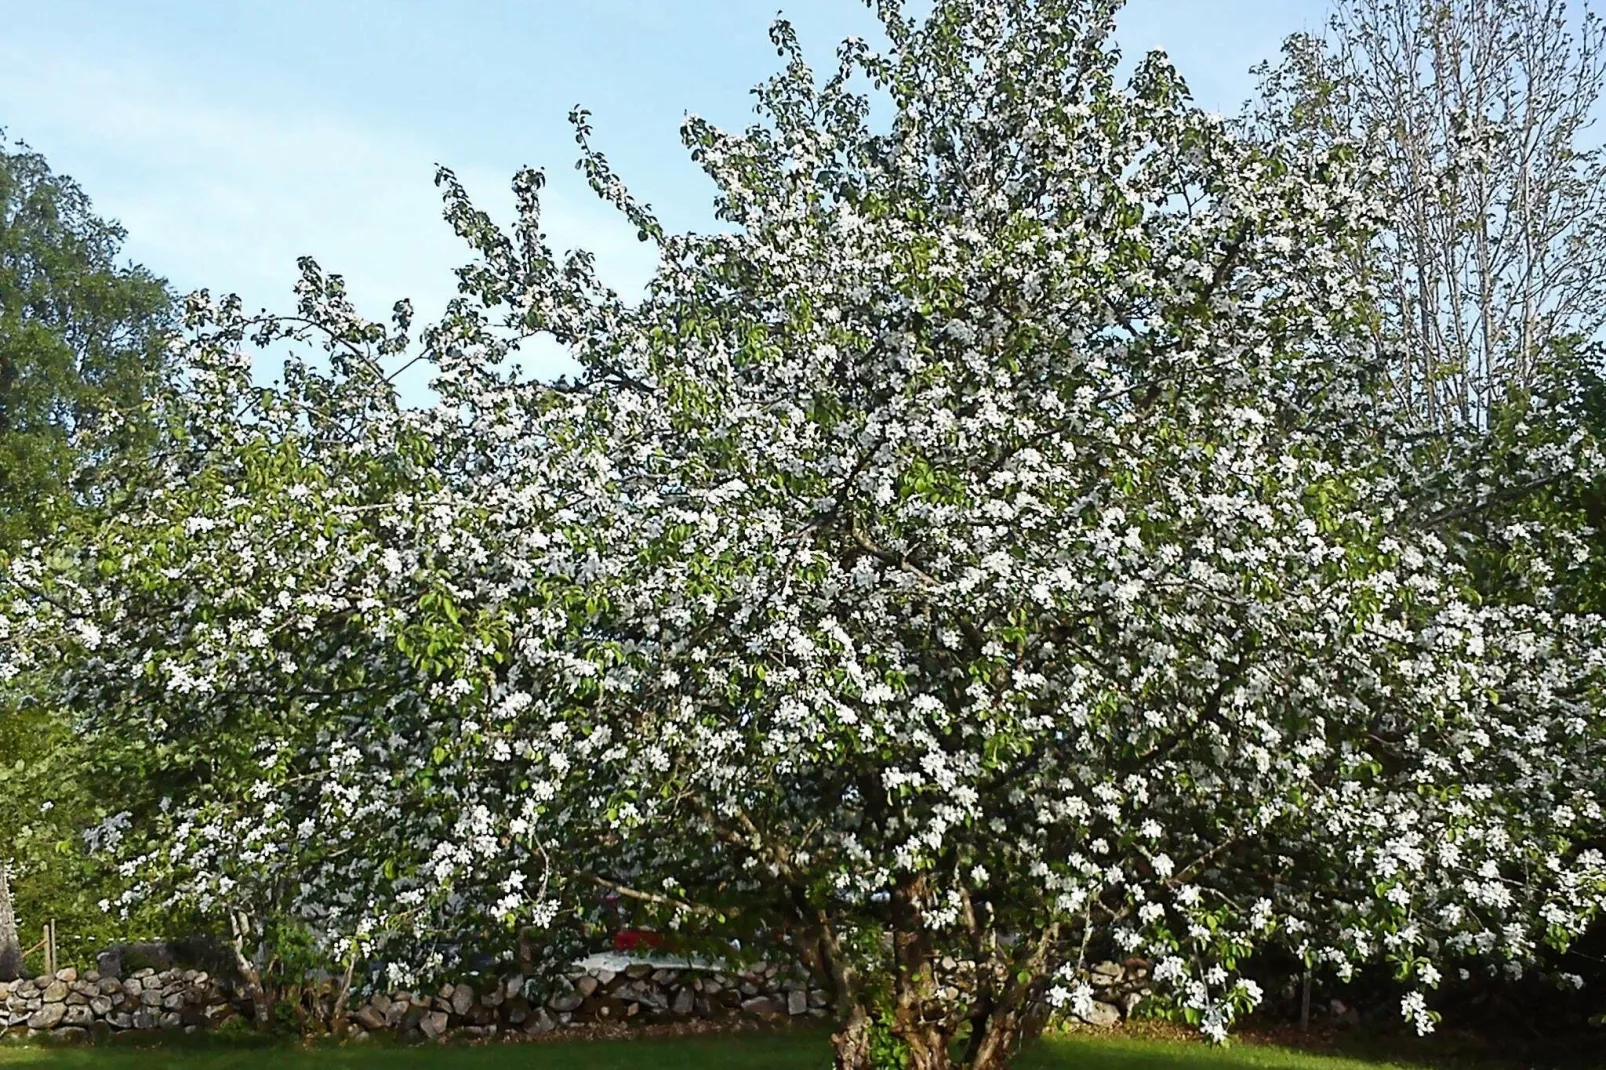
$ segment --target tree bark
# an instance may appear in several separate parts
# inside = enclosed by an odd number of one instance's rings
[[[985,1020],[976,1022],[965,1055],[965,1070],[1004,1070],[1019,1049],[1026,1036],[1025,1007],[1018,1005],[1000,1008],[986,1016]]]
[[[346,1033],[349,999],[359,949],[354,942],[353,948],[340,983],[331,1013],[330,1028],[333,1033],[342,1036]]]
[[[870,1042],[870,1019],[862,1006],[855,1006],[840,1032],[833,1035],[834,1059],[833,1070],[875,1070]]]
[[[10,871],[10,860],[0,859],[0,981],[15,981],[22,977],[22,951],[16,925],[14,906],[9,883]]]
[[[235,911],[230,914],[232,942],[236,966],[239,971],[246,998],[251,1002],[255,1025],[260,1030],[266,1030],[270,1022],[270,1008],[265,989],[261,979],[261,973],[253,959],[246,955],[246,941],[250,933],[249,917],[242,912]]]
[[[901,1022],[895,1026],[894,1033],[907,1045],[909,1057],[906,1070],[951,1070],[952,1066],[948,1044],[951,1036],[940,1027],[921,1021],[906,1023]]]

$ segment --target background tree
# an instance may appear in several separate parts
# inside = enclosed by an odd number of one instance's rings
[[[1456,504],[1432,516],[1434,529],[1472,549],[1469,564],[1480,597],[1599,614],[1606,575],[1606,479],[1562,477],[1563,465],[1533,463],[1539,457],[1563,458],[1580,448],[1579,429],[1598,440],[1606,430],[1601,328],[1606,322],[1606,164],[1596,126],[1606,68],[1606,28],[1587,0],[1570,11],[1562,0],[1337,0],[1326,38],[1297,34],[1286,41],[1280,66],[1261,65],[1261,95],[1241,121],[1254,136],[1321,144],[1358,138],[1381,165],[1372,189],[1386,207],[1386,223],[1350,266],[1379,290],[1373,343],[1407,415],[1434,435],[1421,441],[1422,475],[1403,491],[1441,502],[1452,484]],[[1605,975],[1591,956],[1549,953],[1544,968],[1598,985]]]
[[[1606,163],[1592,128],[1606,72],[1606,29],[1586,1],[1575,18],[1562,0],[1337,0],[1326,38],[1302,34],[1288,38],[1280,66],[1261,65],[1260,99],[1242,120],[1261,137],[1293,137],[1317,144],[1356,138],[1383,167],[1374,191],[1385,203],[1387,222],[1369,249],[1351,264],[1378,285],[1381,315],[1374,336],[1398,396],[1416,418],[1429,425],[1460,422],[1483,426],[1505,392],[1533,387],[1552,341],[1567,336],[1596,339],[1606,316]]]
[[[20,142],[7,144],[0,130],[0,554],[29,540],[54,541],[72,524],[84,523],[136,481],[145,456],[161,439],[143,404],[167,373],[175,310],[167,286],[143,267],[117,263],[124,232],[116,223],[96,217],[85,194],[71,178],[53,173],[44,158]],[[96,903],[107,889],[105,877],[84,854],[80,828],[98,816],[89,780],[91,757],[74,730],[67,697],[53,687],[49,670],[20,675],[8,668],[0,674],[0,858],[10,865],[11,891],[0,910],[14,909],[30,924],[60,918],[63,956],[81,958],[113,930]]]
[[[6,145],[0,128],[0,544],[13,546],[20,537],[47,535],[57,508],[100,495],[104,488],[68,485],[73,459],[82,450],[101,457],[148,447],[156,435],[139,406],[170,365],[166,347],[175,321],[172,298],[164,282],[139,265],[117,263],[125,232],[118,224],[96,216],[86,195],[71,178],[53,173],[45,159],[21,142]],[[96,428],[96,417],[112,410],[120,415],[116,426]],[[69,501],[51,504],[64,490]]]

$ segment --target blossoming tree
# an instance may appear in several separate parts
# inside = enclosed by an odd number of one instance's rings
[[[1565,942],[1601,909],[1606,865],[1581,843],[1602,828],[1602,623],[1535,588],[1519,605],[1478,600],[1449,522],[1495,489],[1451,478],[1398,425],[1371,355],[1369,293],[1338,267],[1377,225],[1363,160],[1238,142],[1154,53],[1118,86],[1110,0],[941,0],[922,23],[885,0],[886,52],[849,40],[823,82],[804,62],[785,22],[771,31],[786,67],[756,92],[765,123],[735,134],[689,117],[683,139],[714,181],[729,234],[670,235],[627,193],[574,114],[586,177],[662,250],[648,296],[629,305],[595,279],[588,255],[555,256],[539,230],[540,172],[520,172],[513,233],[501,232],[442,170],[448,219],[478,252],[445,319],[413,340],[405,302],[389,326],[360,319],[333,278],[306,261],[297,317],[245,317],[234,300],[190,299],[186,389],[162,402],[179,439],[160,490],[132,492],[105,523],[8,562],[10,671],[59,673],[93,731],[131,741],[167,772],[95,835],[125,858],[129,897],[164,895],[231,920],[247,970],[255,932],[288,919],[336,961],[384,960],[397,983],[440,965],[442,934],[515,932],[608,889],[668,926],[783,931],[835,1002],[839,1067],[868,1067],[878,1034],[928,1068],[1006,1065],[1042,1002],[1075,1009],[1091,997],[1075,976],[1092,948],[1115,947],[1156,960],[1154,975],[1213,1037],[1261,995],[1235,968],[1255,948],[1277,944],[1337,973],[1386,957],[1409,984],[1405,1016],[1429,1029],[1426,995],[1447,968],[1521,968],[1541,942]],[[1582,433],[1547,435],[1522,463],[1570,480],[1600,479],[1600,449]],[[555,336],[585,368],[577,380],[529,383],[507,361],[535,334]],[[402,409],[386,376],[408,354],[434,363],[439,404]],[[328,368],[293,359],[273,389],[250,383],[252,347],[321,345]],[[869,93],[891,102],[879,133]]]

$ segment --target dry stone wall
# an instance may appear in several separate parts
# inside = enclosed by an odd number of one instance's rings
[[[594,965],[572,967],[560,992],[544,1000],[531,1000],[525,978],[517,976],[474,984],[447,984],[431,992],[402,992],[374,995],[357,1002],[349,1014],[352,1034],[389,1033],[410,1039],[471,1038],[544,1034],[560,1029],[596,1023],[663,1023],[702,1020],[803,1020],[823,1018],[830,1014],[826,993],[811,984],[801,967],[764,964],[740,971],[634,962],[618,970]],[[141,969],[125,979],[65,968],[53,976],[0,984],[0,1035],[83,1041],[132,1030],[194,1031],[218,1026],[249,1011],[234,987],[202,971]],[[1098,1025],[1117,1025],[1148,990],[1146,965],[1099,963],[1088,973],[1097,1000],[1088,1021]]]

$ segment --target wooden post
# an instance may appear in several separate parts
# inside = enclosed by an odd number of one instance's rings
[[[1302,981],[1302,994],[1300,1018],[1300,1027],[1302,1032],[1308,1032],[1309,1028],[1311,999],[1311,986],[1312,982],[1310,969],[1306,969],[1303,974]]]
[[[58,970],[56,955],[55,923],[52,918],[46,922],[43,928],[42,939],[44,958],[44,975],[52,977]]]

